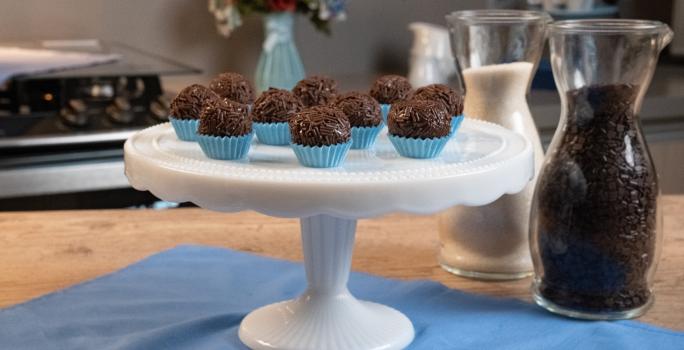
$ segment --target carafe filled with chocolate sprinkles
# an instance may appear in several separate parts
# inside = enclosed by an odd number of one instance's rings
[[[628,20],[582,20],[557,22],[551,25],[550,34],[551,61],[562,104],[562,113],[559,125],[547,153],[535,190],[530,223],[532,252],[535,269],[533,292],[536,303],[553,312],[573,317],[592,319],[617,319],[637,317],[645,312],[653,302],[652,282],[661,240],[658,177],[643,134],[638,116],[642,100],[655,68],[660,50],[669,43],[672,33],[668,27],[660,22]]]

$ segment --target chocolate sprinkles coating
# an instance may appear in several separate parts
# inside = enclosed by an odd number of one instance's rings
[[[289,122],[292,142],[296,144],[307,146],[323,146],[339,144],[349,142],[351,138],[350,125],[349,121],[343,112],[338,109],[327,106],[318,106],[309,108],[303,110],[292,117]]]
[[[324,76],[311,76],[298,82],[292,91],[297,98],[301,101],[304,107],[310,107],[329,104],[337,94],[337,83],[334,79]]]
[[[378,102],[373,98],[370,95],[358,92],[349,92],[338,96],[330,105],[342,111],[347,117],[352,127],[370,127],[379,125],[382,121],[380,106]]]
[[[207,105],[215,103],[220,100],[219,96],[205,86],[198,84],[192,84],[192,85],[185,87],[172,101],[170,105],[170,112],[173,117],[179,119],[199,119],[202,111]]]
[[[393,106],[388,115],[388,125],[389,133],[396,136],[425,139],[443,137],[449,135],[451,123],[451,117],[442,103],[428,100],[414,100],[399,104],[396,108]]]
[[[229,72],[227,73],[221,73],[211,81],[209,87],[212,90],[221,97],[226,99],[244,104],[252,104],[254,100],[254,92],[252,87],[248,80],[242,75],[238,73]]]
[[[656,170],[642,137],[635,109],[640,87],[632,84],[589,85],[566,92],[567,110],[565,130],[559,137],[555,151],[547,158],[536,187],[537,211],[538,219],[532,224],[538,235],[536,242],[544,272],[539,285],[540,294],[556,304],[573,309],[592,312],[613,312],[633,309],[646,305],[651,297],[648,274],[656,262],[657,254],[658,197],[659,191]]]
[[[407,99],[412,89],[410,82],[405,77],[397,75],[384,75],[375,80],[370,90],[370,95],[382,104],[390,104]]]
[[[443,103],[452,117],[457,116],[462,114],[464,105],[464,97],[455,90],[444,84],[432,84],[417,89],[414,96],[411,98],[419,100],[431,100]]]
[[[201,135],[224,136],[240,136],[248,134],[252,131],[252,122],[246,105],[232,101],[226,100],[222,100],[205,108],[201,115],[198,131]]]
[[[290,91],[281,89],[271,88],[264,92],[256,99],[252,112],[252,118],[254,122],[267,123],[288,122],[293,115],[303,109],[302,103]]]
[[[390,106],[390,111],[389,109],[388,116],[394,109],[395,113],[398,113],[398,110],[404,107],[410,102],[413,100],[403,100],[395,103]]]

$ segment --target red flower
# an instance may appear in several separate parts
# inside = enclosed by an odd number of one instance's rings
[[[295,11],[296,7],[296,0],[268,0],[268,6],[271,11]]]

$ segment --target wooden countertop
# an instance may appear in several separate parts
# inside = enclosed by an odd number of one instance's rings
[[[0,307],[5,307],[31,299],[119,269],[154,253],[182,244],[199,244],[226,247],[291,260],[302,260],[298,220],[272,218],[250,212],[231,214],[215,213],[200,209],[176,209],[163,211],[145,210],[70,211],[12,213],[0,213]],[[440,268],[436,261],[437,234],[435,217],[398,214],[379,218],[359,221],[353,263],[354,270],[400,279],[430,279],[464,291],[531,300],[529,292],[530,278],[508,282],[489,282],[472,280],[451,275]],[[639,320],[678,330],[684,330],[684,196],[665,196],[663,200],[664,208],[664,239],[659,267],[655,277],[656,299],[654,307]]]

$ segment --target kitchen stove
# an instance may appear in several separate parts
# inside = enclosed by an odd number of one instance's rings
[[[107,43],[91,40],[85,46],[82,41],[66,41],[58,49],[105,53],[115,53],[121,56],[120,60],[112,63],[42,74],[16,77],[0,87],[0,149],[71,145],[102,142],[123,141],[131,131],[137,130],[166,120],[168,113],[168,97],[164,95],[159,76],[200,73],[194,68],[117,43]],[[48,42],[33,42],[29,43],[6,43],[0,45],[38,48],[47,46],[54,51],[55,45]]]
[[[129,188],[123,173],[122,150],[123,142],[136,131],[167,120],[170,96],[163,91],[161,76],[197,74],[200,70],[122,44],[87,40],[78,41],[1,43],[0,45],[25,48],[44,48],[95,53],[111,53],[119,55],[120,59],[115,62],[93,66],[25,76],[17,76],[0,86],[0,209],[7,209],[12,206],[1,201],[11,197],[17,204],[16,198],[98,191]]]

